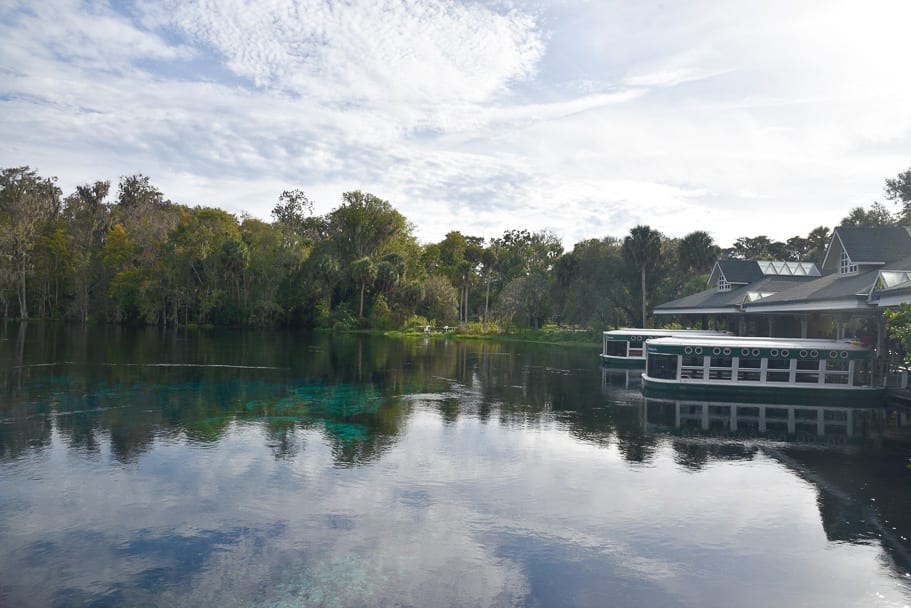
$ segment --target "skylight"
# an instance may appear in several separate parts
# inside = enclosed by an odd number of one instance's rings
[[[880,271],[875,288],[878,290],[892,289],[901,286],[911,284],[911,271],[885,271]]]
[[[814,263],[806,262],[776,261],[757,261],[758,266],[764,275],[787,276],[822,276]]]

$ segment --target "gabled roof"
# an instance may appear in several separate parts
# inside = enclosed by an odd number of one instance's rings
[[[784,305],[801,304],[807,305],[827,301],[849,301],[865,299],[876,279],[878,273],[875,269],[854,275],[841,276],[836,273],[813,279],[748,305],[748,310],[753,310]]]
[[[911,291],[911,256],[890,264],[885,268],[879,269],[875,280],[870,290],[869,300],[880,305],[890,305],[904,301],[911,301],[908,295]]]
[[[911,234],[908,227],[837,227],[823,263],[824,268],[829,256],[835,248],[836,240],[841,244],[853,263],[858,264],[890,263],[908,256],[911,251]]]
[[[763,298],[812,280],[816,277],[798,276],[769,276],[747,285],[728,291],[719,291],[713,287],[691,295],[656,306],[653,310],[655,314],[679,314],[683,313],[692,314],[718,314],[740,312],[743,304],[755,298],[757,294],[762,294]]]
[[[720,260],[716,262],[716,269],[720,271],[728,282],[734,284],[748,284],[763,278],[763,274],[756,261],[750,260]],[[714,269],[711,276],[715,276]]]

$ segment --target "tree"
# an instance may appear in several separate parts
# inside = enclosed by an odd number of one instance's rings
[[[785,244],[787,251],[787,255],[790,260],[800,261],[804,259],[807,253],[809,246],[807,239],[798,235],[788,239]]]
[[[502,280],[506,282],[521,276],[526,276],[535,271],[549,272],[557,258],[563,253],[562,245],[556,235],[548,231],[541,231],[533,233],[526,230],[506,230],[502,237],[494,240],[498,253],[498,264]]]
[[[325,307],[327,316],[332,313],[332,296],[336,286],[342,276],[341,267],[337,254],[330,241],[323,241],[317,245],[307,262],[308,270],[311,276],[315,277],[324,295],[326,303]]]
[[[499,261],[499,251],[497,243],[491,243],[491,245],[483,250],[481,260],[482,274],[486,288],[483,319],[486,324],[488,319],[490,296],[490,289],[497,272]]]
[[[660,233],[645,225],[638,225],[630,230],[630,234],[624,238],[622,250],[624,259],[629,263],[634,265],[639,271],[640,276],[642,327],[647,327],[647,273],[657,265],[659,259],[662,237]]]
[[[807,238],[807,250],[805,256],[802,261],[809,261],[814,263],[818,266],[822,264],[831,236],[831,232],[829,228],[824,226],[819,226],[811,231]]]
[[[105,263],[112,276],[109,291],[116,304],[115,320],[131,319],[154,323],[167,318],[168,295],[172,290],[176,278],[170,265],[173,263],[174,244],[168,239],[182,216],[179,207],[164,199],[162,193],[150,183],[150,178],[141,174],[121,177],[118,189],[118,199],[111,211],[111,227],[108,231],[109,236],[118,225],[124,234],[118,234],[118,248],[116,256],[108,249],[109,237],[105,243]]]
[[[324,218],[312,216],[314,204],[301,189],[293,189],[283,191],[279,197],[279,201],[271,212],[274,220],[301,238],[310,243],[320,240],[325,236],[326,224]]]
[[[731,248],[725,252],[733,259],[750,260],[766,259],[770,257],[770,249],[772,245],[771,239],[765,235],[761,235],[756,237],[741,237],[737,239]]]
[[[410,238],[412,228],[408,221],[386,201],[368,193],[355,191],[343,193],[343,204],[328,215],[328,226],[331,237],[336,238],[340,249],[348,262],[366,257],[377,258],[393,250],[397,239]]]
[[[75,307],[78,318],[84,322],[89,319],[90,298],[93,285],[98,274],[97,268],[106,230],[109,226],[110,210],[104,202],[110,192],[110,181],[97,181],[91,184],[77,186],[75,192],[66,198],[63,213],[69,227],[69,248],[72,258],[72,266],[75,295]]]
[[[20,318],[24,320],[29,318],[28,308],[27,287],[28,279],[32,269],[31,262],[31,255],[37,244],[37,238],[43,227],[44,222],[57,214],[60,208],[60,190],[56,184],[56,178],[43,178],[27,166],[0,170],[0,235],[2,250],[10,257],[17,285]]]
[[[577,278],[580,265],[577,257],[573,252],[564,253],[554,264],[553,277],[554,288],[552,300],[558,303],[560,320],[564,320],[566,316],[567,303],[571,287]]]
[[[711,269],[720,254],[720,250],[709,233],[699,230],[686,234],[681,240],[678,247],[678,257],[681,268],[685,273],[694,274],[705,274]]]
[[[906,222],[911,216],[911,167],[910,169],[898,174],[895,178],[885,179],[885,195],[887,199],[901,205],[903,218]]]
[[[422,289],[423,297],[421,311],[428,319],[443,322],[455,318],[458,312],[458,304],[457,291],[445,277],[436,276],[426,279],[423,283]]]
[[[566,296],[563,313],[566,321],[584,324],[603,329],[630,324],[629,320],[635,313],[629,315],[631,292],[627,285],[627,266],[623,261],[621,240],[613,237],[606,237],[602,239],[590,239],[576,243],[572,251],[578,267],[573,278],[566,289]]]
[[[503,290],[498,307],[499,316],[506,320],[511,321],[518,316],[523,318],[528,325],[537,328],[544,317],[547,306],[547,279],[543,273],[532,273],[527,276],[521,276],[510,281]]]
[[[363,257],[353,262],[350,267],[350,273],[353,280],[358,284],[360,296],[359,313],[359,318],[364,319],[364,303],[366,287],[374,281],[376,276],[376,267],[369,257]]]
[[[896,220],[884,205],[875,201],[867,211],[861,206],[852,208],[848,215],[839,222],[839,226],[864,227],[886,227],[896,225]]]

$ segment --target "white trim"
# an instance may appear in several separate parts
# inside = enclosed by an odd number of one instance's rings
[[[745,307],[745,313],[751,313],[780,312],[807,312],[837,310],[843,310],[866,309],[871,307],[865,300],[854,298],[844,298],[844,299],[815,302],[811,302],[801,301],[801,302],[764,305],[760,302]]]
[[[853,261],[846,249],[843,249],[839,257],[839,265],[838,272],[839,276],[858,275],[859,268],[858,264]]]
[[[721,272],[718,260],[716,261],[710,274],[707,280],[706,287],[708,288],[717,283],[717,278],[713,282],[713,278],[715,275],[716,269]]]
[[[825,269],[828,258],[832,248],[832,245],[837,237],[840,244],[841,244],[842,250],[845,250],[845,247],[841,239],[837,228],[835,228],[829,244],[826,250],[826,255],[825,255],[820,268]]]
[[[871,302],[871,306],[885,307],[896,306],[905,303],[911,304],[911,293],[902,295],[880,296],[880,299]]]
[[[742,314],[743,312],[740,308],[733,306],[729,308],[704,308],[658,309],[653,309],[652,313],[656,315],[692,314]]]
[[[796,389],[813,391],[822,389],[843,391],[880,391],[880,387],[873,385],[849,385],[829,383],[803,383],[791,382],[785,383],[753,381],[744,381],[693,379],[661,379],[647,376],[647,371],[640,374],[643,380],[657,384],[697,386],[722,386],[732,388],[741,388],[746,389],[759,387],[786,390]],[[778,371],[788,371],[786,370],[774,370]]]

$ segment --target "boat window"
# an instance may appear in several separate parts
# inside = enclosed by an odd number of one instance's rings
[[[652,378],[661,379],[676,379],[677,375],[677,365],[678,355],[657,354],[653,353],[648,355],[647,362],[647,375]]]
[[[850,362],[846,359],[831,359],[827,361],[826,369],[829,371],[848,372]]]
[[[818,370],[819,366],[819,360],[797,360],[797,370]]]
[[[728,368],[732,367],[733,359],[730,357],[715,357],[711,357],[710,366],[713,368]]]
[[[757,382],[761,380],[761,373],[759,370],[739,369],[737,377],[738,381],[742,381]]]
[[[618,340],[606,340],[604,346],[604,354],[610,356],[627,357],[627,342]]]
[[[798,371],[795,377],[795,381],[798,383],[819,383],[819,372],[814,372]]]
[[[845,385],[849,384],[849,374],[846,372],[833,372],[827,371],[825,375],[825,384],[841,384]]]
[[[643,357],[643,349],[641,345],[634,347],[631,343],[628,353],[628,357]]]
[[[855,361],[855,375],[853,384],[857,386],[872,385],[871,367],[870,360],[866,359],[863,359]]]
[[[732,376],[732,372],[731,369],[714,369],[710,369],[709,378],[711,380],[731,380]]]
[[[681,378],[690,379],[695,379],[700,380],[704,378],[704,370],[702,366],[698,367],[681,368]]]
[[[790,380],[790,371],[776,371],[768,370],[766,377],[766,381],[772,383],[788,383]]]
[[[682,359],[682,365],[685,367],[697,367],[701,368],[704,364],[704,357],[702,356],[684,355]]]
[[[769,359],[767,365],[767,369],[781,369],[785,370],[790,369],[790,359]]]
[[[761,367],[761,358],[739,358],[739,368],[744,369],[744,368],[757,369]]]

